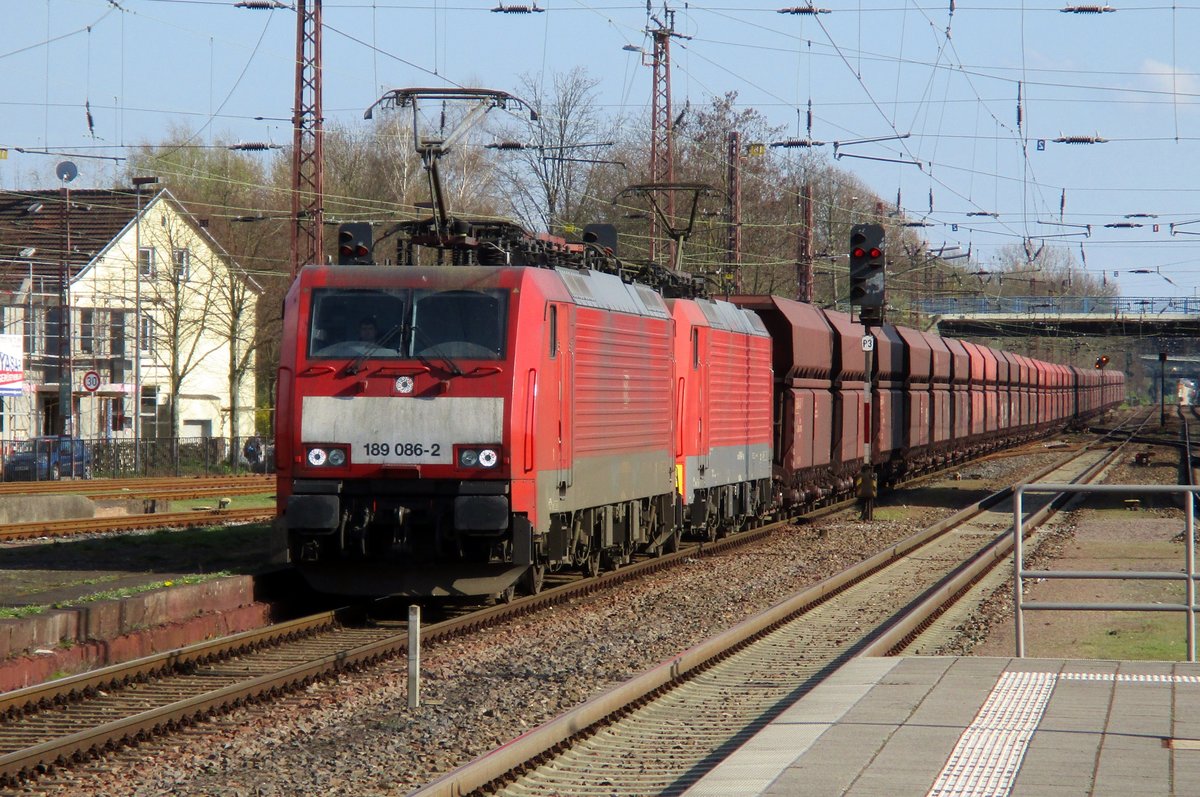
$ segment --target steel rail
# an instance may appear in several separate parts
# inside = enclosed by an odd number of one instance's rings
[[[276,514],[274,507],[257,508],[203,510],[92,518],[82,518],[52,521],[40,521],[0,526],[0,541],[10,541],[48,537],[60,537],[91,533],[153,529],[159,528],[208,526],[231,523],[241,523],[272,520]]]
[[[214,490],[254,484],[261,486],[260,492],[273,490],[276,482],[275,477],[254,474],[241,476],[199,477],[162,477],[82,480],[78,479],[66,479],[55,481],[0,482],[0,496],[46,494],[89,494],[98,492],[176,490],[191,489],[209,489]]]
[[[907,554],[934,540],[973,517],[1011,496],[1013,488],[1006,488],[855,566],[818,584],[663,663],[657,667],[595,698],[412,793],[412,797],[459,796],[487,788],[498,788],[515,773],[541,763],[575,739],[590,736],[600,724],[639,708],[661,693],[667,693],[766,634],[855,585]],[[1038,479],[1064,466],[1061,461],[1045,469],[1033,478]],[[1110,461],[1116,454],[1114,448],[1101,463]],[[993,548],[994,542],[983,548],[985,557]],[[1093,474],[1103,468],[1102,464],[1088,469]],[[614,785],[612,793],[620,793]]]

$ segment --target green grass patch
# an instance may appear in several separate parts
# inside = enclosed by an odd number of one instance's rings
[[[875,521],[901,521],[908,520],[915,516],[917,510],[911,507],[903,506],[882,506],[876,505],[873,510],[873,516]]]
[[[1163,613],[1148,617],[1131,614],[1115,620],[1111,627],[1094,631],[1079,641],[1080,653],[1083,658],[1112,660],[1138,660],[1183,661],[1187,660],[1185,616],[1181,613]]]
[[[187,575],[172,579],[158,580],[135,586],[110,589],[79,596],[70,600],[49,604],[13,607],[0,607],[0,619],[18,619],[35,615],[54,609],[64,609],[105,600],[117,600],[159,589],[180,585],[196,584],[233,575],[228,570],[210,573]],[[80,584],[101,583],[107,579],[90,579],[76,582]]]
[[[228,570],[212,573],[186,575],[175,579],[156,581],[133,587],[127,587],[98,592],[76,598],[66,602],[55,604],[54,608],[68,608],[72,606],[106,600],[115,600],[129,597],[158,589],[180,585],[196,584],[232,575]]]
[[[242,562],[260,564],[268,550],[271,528],[269,522],[233,526],[214,526],[205,528],[161,529],[147,533],[88,539],[60,539],[45,545],[0,550],[0,559],[6,567],[14,569],[65,569],[112,570],[122,572],[167,569],[174,571],[194,567],[205,572],[235,567]]]
[[[272,509],[275,505],[275,495],[273,491],[268,493],[248,495],[229,496],[230,504],[228,508],[233,509],[240,509],[261,508]],[[173,501],[169,502],[171,511],[183,511],[209,509],[218,509],[218,498],[207,497],[201,498]]]

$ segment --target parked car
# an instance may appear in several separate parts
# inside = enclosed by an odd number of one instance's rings
[[[30,481],[57,480],[65,476],[77,476],[86,479],[92,478],[92,453],[81,439],[47,436],[33,438],[17,443],[12,453],[3,461],[3,481]]]

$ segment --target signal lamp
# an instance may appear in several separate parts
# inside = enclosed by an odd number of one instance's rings
[[[885,233],[883,227],[877,224],[858,224],[851,229],[849,257],[850,303],[862,307],[881,308],[886,304],[884,271],[885,267]]]
[[[341,224],[338,229],[338,265],[363,265],[371,263],[371,246],[372,232],[370,223],[364,222],[352,222]]]

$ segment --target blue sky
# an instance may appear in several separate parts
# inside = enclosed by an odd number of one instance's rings
[[[839,147],[840,152],[921,164],[843,157],[839,161],[894,207],[896,200],[934,248],[946,243],[970,249],[984,267],[1000,247],[1025,243],[1065,247],[1094,274],[1116,282],[1125,296],[1187,296],[1200,294],[1200,235],[1197,166],[1200,6],[1122,3],[1103,13],[1068,13],[1051,3],[866,0],[824,3],[831,13],[801,16],[777,13],[785,4],[717,0],[671,4],[680,38],[673,44],[673,98],[676,109],[732,91],[794,135],[805,135],[805,108],[813,103],[813,137],[827,142],[910,134],[903,140]],[[55,165],[68,156],[80,167],[79,188],[111,184],[115,158],[183,123],[209,137],[289,144],[296,25],[294,12],[239,9],[227,0],[0,0],[5,12],[0,37],[0,146],[10,150],[0,165],[0,188],[53,187]],[[523,15],[492,13],[499,3],[462,0],[324,0],[324,106],[330,123],[361,124],[362,113],[387,87],[471,85],[515,91],[522,73],[544,77],[580,65],[600,80],[605,108],[643,121],[650,97],[650,71],[624,45],[649,48],[645,2],[538,0],[543,13]],[[1055,143],[1062,136],[1100,136],[1105,144]],[[50,149],[48,156],[16,151]]]

